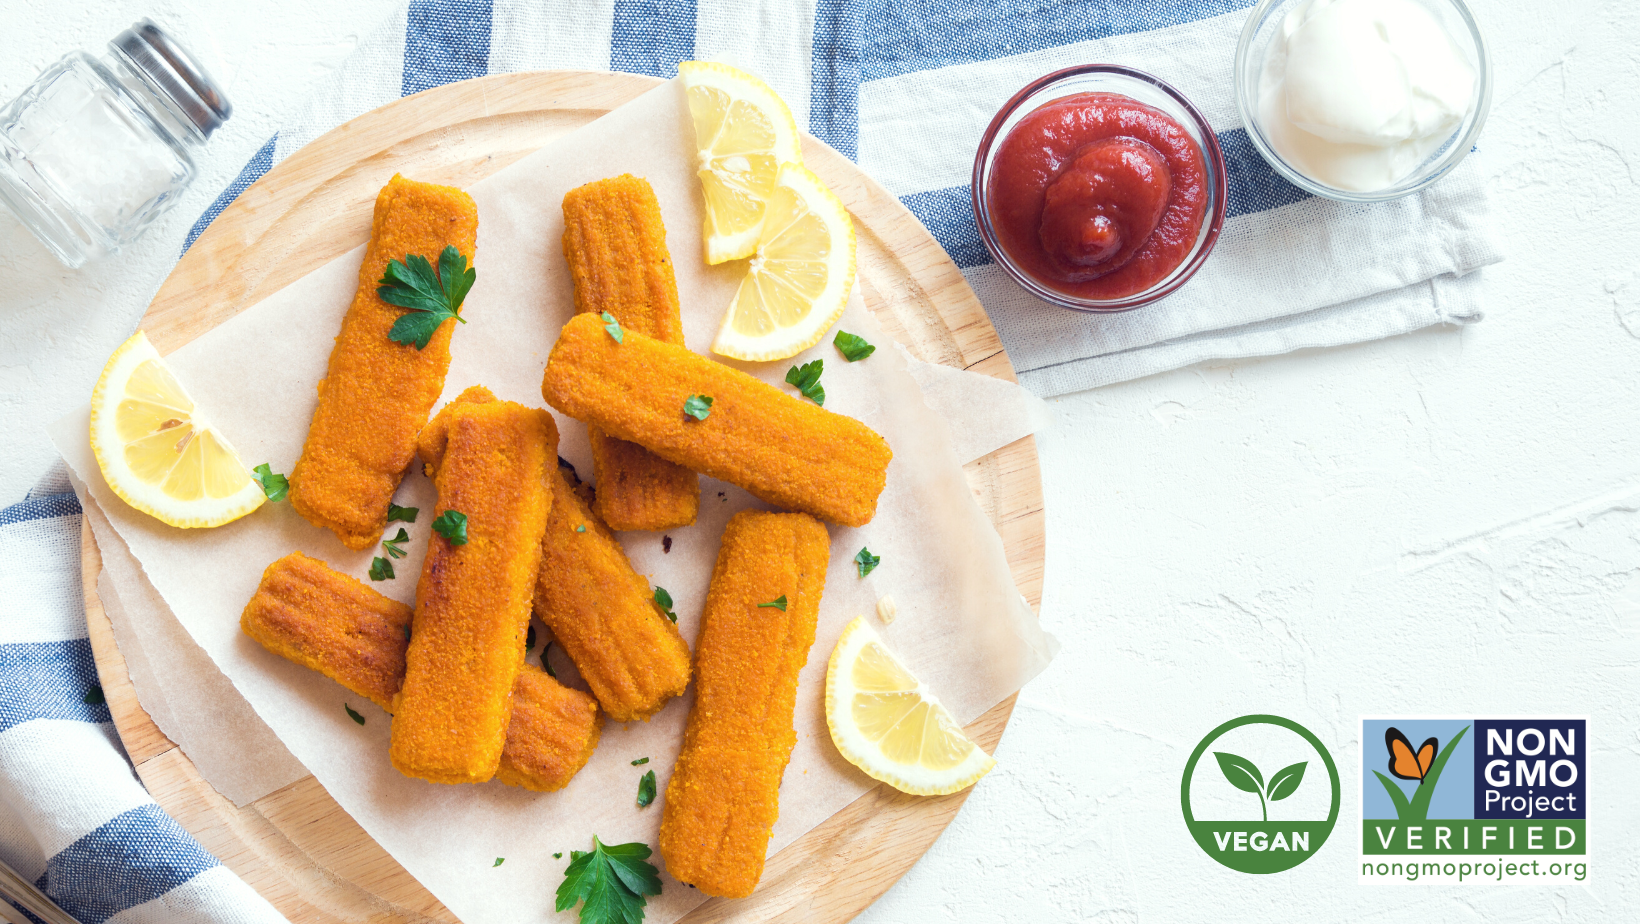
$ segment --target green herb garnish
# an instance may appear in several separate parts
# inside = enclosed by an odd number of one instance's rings
[[[823,359],[816,359],[801,366],[794,366],[789,369],[785,379],[787,383],[797,387],[800,393],[822,407],[825,400],[825,391],[819,380],[823,371]]]
[[[848,362],[854,362],[864,359],[872,354],[876,348],[862,337],[839,330],[834,338],[834,345]]]
[[[494,861],[492,868],[498,867],[504,863],[504,857],[497,857]]]
[[[453,545],[463,545],[468,542],[467,525],[467,516],[459,511],[447,510],[434,520],[432,526],[434,530],[444,537]]]
[[[368,576],[374,581],[388,580],[396,577],[394,569],[388,558],[374,557]]]
[[[344,703],[344,709],[349,717],[357,724],[363,726],[366,722],[365,718],[357,712],[351,708],[350,704]]]
[[[604,322],[605,330],[618,344],[623,342],[624,333],[617,319],[610,312],[603,312],[600,317]]]
[[[553,645],[549,640],[543,648],[540,658],[543,669],[551,678],[558,679],[555,671],[550,664],[548,657],[548,653]]]
[[[383,540],[381,544],[393,559],[405,557],[408,553],[400,546],[411,539],[406,529],[401,527],[395,537],[390,540]]]
[[[270,463],[262,463],[254,468],[255,477],[261,486],[267,499],[271,502],[278,502],[284,500],[288,494],[289,484],[287,476],[272,472]]]
[[[579,917],[580,924],[640,924],[646,902],[645,895],[660,895],[662,888],[656,867],[646,861],[653,853],[645,843],[632,843],[610,846],[602,845],[594,835],[594,851],[571,851],[572,862],[565,869],[565,879],[556,892],[556,911],[563,912],[582,902]]]
[[[787,611],[787,597],[782,595],[771,602],[757,604],[757,608],[776,608],[782,611]]]
[[[554,860],[562,857],[562,852],[556,852],[552,854]]]
[[[106,700],[104,692],[100,685],[95,685],[87,690],[82,699],[83,704],[95,705],[104,704]]]
[[[644,757],[631,761],[631,766],[640,766],[648,763],[650,759],[649,757]]]
[[[656,604],[675,625],[677,621],[677,614],[673,611],[674,603],[672,597],[666,589],[656,585],[653,599]]]
[[[532,624],[528,626],[526,638],[525,652],[527,653],[534,648],[536,640],[536,635],[535,626]]]
[[[387,522],[401,521],[410,523],[414,523],[419,513],[419,507],[401,507],[390,502]]]
[[[584,524],[578,524],[575,529],[575,532],[579,533],[583,533],[587,530]]]
[[[409,623],[407,623],[402,626],[404,637],[407,642],[411,640],[411,628]]]
[[[386,303],[411,310],[396,320],[389,332],[389,339],[403,345],[413,345],[419,350],[426,347],[434,333],[444,321],[453,318],[465,324],[459,312],[462,302],[476,279],[476,270],[467,267],[466,258],[453,246],[446,246],[439,257],[439,266],[436,274],[428,258],[410,253],[403,261],[391,260],[378,284],[377,295]]]
[[[637,796],[637,804],[640,808],[646,807],[652,803],[656,794],[656,780],[654,770],[649,770],[640,780]]]
[[[700,395],[689,395],[684,405],[684,413],[703,422],[708,416],[714,401],[712,397]]]
[[[857,565],[859,577],[863,578],[878,566],[881,560],[880,556],[872,555],[866,547],[862,547],[853,560]]]

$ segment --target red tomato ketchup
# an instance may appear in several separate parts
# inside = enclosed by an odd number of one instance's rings
[[[1004,138],[992,162],[988,181],[990,217],[998,243],[1020,270],[1047,287],[1077,298],[1101,300],[1122,298],[1144,291],[1171,273],[1192,251],[1209,207],[1208,179],[1202,151],[1183,126],[1162,111],[1117,93],[1082,93],[1055,100],[1025,115]]]

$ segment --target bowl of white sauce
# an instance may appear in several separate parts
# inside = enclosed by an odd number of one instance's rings
[[[1240,38],[1235,63],[1235,86],[1239,110],[1254,146],[1279,174],[1311,194],[1351,202],[1384,201],[1415,193],[1447,174],[1473,149],[1491,103],[1492,80],[1485,41],[1464,0],[1262,0],[1253,9]]]

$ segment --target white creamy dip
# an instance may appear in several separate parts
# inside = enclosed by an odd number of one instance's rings
[[[1260,80],[1258,119],[1264,133],[1279,156],[1300,173],[1329,187],[1367,193],[1392,186],[1412,172],[1447,141],[1471,109],[1475,71],[1446,30],[1427,9],[1412,0],[1311,0],[1294,8],[1284,19],[1267,52]]]

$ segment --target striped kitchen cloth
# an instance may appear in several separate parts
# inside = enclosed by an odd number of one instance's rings
[[[1254,150],[1236,110],[1231,75],[1235,44],[1253,0],[1102,0],[1093,3],[1032,0],[693,0],[413,0],[350,57],[324,88],[261,149],[189,232],[188,244],[244,189],[286,155],[346,120],[404,95],[460,79],[512,71],[555,68],[607,69],[671,77],[679,60],[721,59],[763,76],[791,105],[800,125],[852,159],[895,194],[929,228],[964,273],[993,320],[1023,384],[1043,396],[1063,394],[1212,360],[1272,355],[1303,348],[1362,342],[1433,326],[1480,320],[1481,282],[1471,271],[1502,258],[1489,227],[1488,199],[1478,156],[1424,193],[1390,203],[1351,205],[1310,197],[1278,176]],[[1120,315],[1092,316],[1051,307],[1022,291],[989,259],[971,213],[969,181],[976,144],[995,111],[1023,85],[1049,71],[1085,62],[1118,62],[1157,74],[1192,99],[1216,131],[1229,168],[1228,217],[1215,252],[1190,283],[1162,304]]]

